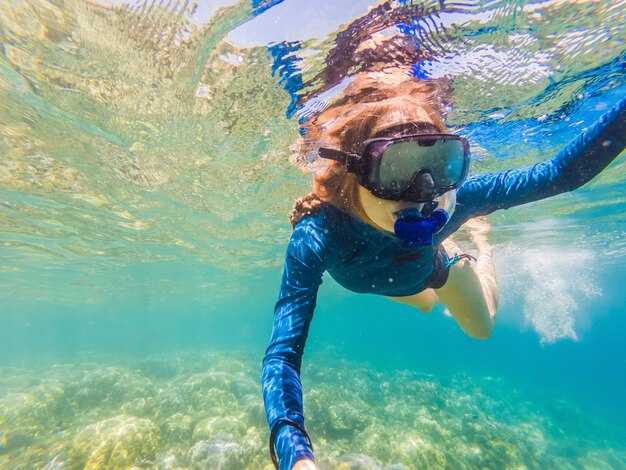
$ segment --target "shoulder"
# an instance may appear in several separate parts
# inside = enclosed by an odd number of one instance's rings
[[[312,214],[304,216],[296,225],[293,231],[290,241],[290,249],[304,255],[313,253],[323,259],[331,255],[340,242],[340,234],[346,215],[330,204],[324,204],[319,210]]]
[[[509,169],[498,173],[473,174],[468,176],[464,183],[457,189],[457,204],[470,206],[474,204],[483,204],[485,200],[500,194],[502,191],[507,192],[514,188],[519,184],[519,180],[523,180],[525,176],[522,171]]]
[[[457,200],[471,193],[477,189],[481,188],[493,180],[493,178],[498,174],[470,174],[463,183],[457,190]]]
[[[348,216],[329,203],[325,203],[314,213],[306,215],[300,219],[294,228],[294,234],[302,235],[308,233],[315,233],[320,232],[327,238],[335,233],[343,223],[343,219]]]

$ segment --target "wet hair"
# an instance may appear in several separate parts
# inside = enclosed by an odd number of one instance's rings
[[[305,134],[301,137],[299,153],[294,156],[293,161],[307,161],[322,146],[358,153],[362,142],[372,137],[405,135],[410,133],[445,132],[444,111],[441,97],[447,94],[447,85],[436,81],[421,81],[402,75],[390,75],[382,78],[376,74],[362,73],[357,75],[337,103],[304,124]],[[319,211],[324,203],[329,203],[343,211],[368,221],[358,196],[358,185],[355,175],[348,173],[345,165],[335,161],[317,161],[323,165],[314,174],[312,192],[297,200],[290,214],[290,221],[294,227],[301,218]],[[423,123],[415,109],[426,110],[433,125]]]
[[[443,3],[437,2],[425,7],[423,2],[398,2],[389,0],[380,3],[363,16],[354,20],[338,34],[334,46],[327,55],[325,70],[303,85],[309,89],[298,104],[303,106],[310,100],[332,89],[340,83],[347,84],[329,107],[318,111],[301,123],[302,136],[299,141],[299,150],[292,158],[293,162],[310,170],[311,165],[317,167],[314,175],[312,192],[296,201],[290,217],[293,227],[303,217],[319,210],[327,202],[346,212],[369,221],[358,198],[358,184],[355,176],[347,172],[345,165],[334,161],[321,161],[316,150],[321,146],[357,153],[363,141],[385,132],[388,136],[419,132],[443,132],[450,88],[447,80],[418,80],[413,73],[413,67],[417,62],[429,59],[443,52],[448,32],[438,29],[433,42],[429,36],[413,38],[402,33],[402,29],[420,19],[425,19],[443,9]],[[420,117],[414,112],[417,106],[427,110],[435,129],[420,128]]]

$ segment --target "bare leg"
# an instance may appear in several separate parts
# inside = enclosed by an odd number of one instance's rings
[[[394,301],[415,307],[423,312],[427,313],[431,311],[434,306],[438,301],[438,297],[434,289],[429,288],[423,291],[413,295],[409,296],[396,297],[388,296],[388,298]]]
[[[480,280],[482,289],[489,308],[490,317],[495,320],[496,313],[499,301],[499,291],[495,267],[493,260],[493,248],[488,241],[488,234],[491,229],[491,225],[486,218],[476,218],[470,220],[463,226],[469,230],[470,237],[478,252],[477,259],[474,268]]]
[[[461,260],[450,268],[450,272],[448,280],[442,288],[436,290],[438,297],[447,308],[460,326],[470,336],[483,339],[490,336],[495,320],[499,294],[493,259],[493,251],[487,240],[487,236],[490,226],[486,219],[474,219],[466,225],[470,232],[470,237],[476,246],[478,253],[476,264],[472,265],[466,260]],[[450,242],[443,245],[451,256],[459,252],[458,248],[453,247]]]
[[[434,290],[430,288],[412,296],[398,297],[388,297],[392,300],[415,307],[424,312],[430,312],[436,303],[443,303],[461,327],[468,335],[479,338],[487,338],[491,333],[495,319],[498,300],[498,289],[493,259],[493,251],[487,240],[487,234],[491,227],[486,219],[473,219],[464,226],[470,231],[470,237],[474,243],[478,252],[476,263],[472,264],[464,259],[451,266],[448,280],[442,288]],[[463,252],[452,240],[446,240],[443,245],[450,257]]]

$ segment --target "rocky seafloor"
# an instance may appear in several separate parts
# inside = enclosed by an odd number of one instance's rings
[[[0,368],[0,468],[19,469],[272,469],[267,450],[268,434],[260,391],[260,360],[244,354],[184,352],[129,361],[100,357],[77,363],[41,364]],[[314,441],[319,467],[323,469],[577,469],[605,469],[626,468],[626,444],[611,430],[600,426],[570,403],[554,400],[547,406],[523,399],[521,394],[500,380],[462,375],[444,379],[409,371],[381,372],[366,364],[334,359],[307,361],[303,374],[307,428]]]

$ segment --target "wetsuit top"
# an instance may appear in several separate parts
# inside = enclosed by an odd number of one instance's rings
[[[538,200],[578,188],[591,179],[610,163],[626,147],[626,131],[623,100],[586,132],[582,134],[551,159],[524,169],[506,171],[501,173],[470,176],[458,190],[454,214],[441,232],[436,234],[433,246],[404,248],[394,235],[382,232],[330,205],[326,205],[318,212],[301,219],[294,229],[287,250],[279,297],[275,307],[272,337],[263,362],[262,382],[264,399],[270,429],[278,425],[275,443],[281,469],[290,469],[298,459],[313,459],[313,453],[303,434],[294,427],[281,420],[289,419],[304,427],[300,373],[301,359],[323,274],[326,270],[340,284],[351,291],[392,296],[412,295],[432,285],[445,260],[437,249],[438,245],[470,218],[489,214],[498,209],[504,209]]]

